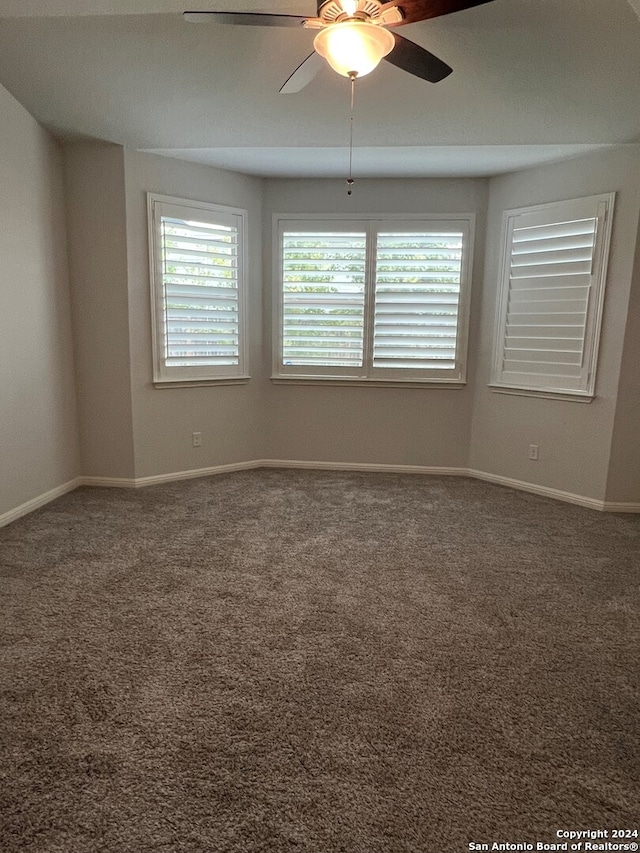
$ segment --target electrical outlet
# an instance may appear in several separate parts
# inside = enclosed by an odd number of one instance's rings
[[[193,447],[202,447],[202,432],[192,432],[192,443]]]
[[[529,445],[528,452],[528,456],[530,460],[534,461],[538,461],[539,455],[539,449],[538,445],[532,445]]]

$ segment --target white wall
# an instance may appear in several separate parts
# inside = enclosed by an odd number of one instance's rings
[[[120,146],[97,143],[81,143],[65,146],[65,179],[69,236],[69,253],[78,391],[78,408],[83,476],[129,478],[134,477],[134,462],[130,376],[126,240],[126,211],[123,150]]]
[[[626,146],[491,180],[487,223],[487,243],[480,341],[478,352],[470,462],[473,469],[602,500],[606,495],[612,434],[616,409],[624,336],[638,228],[640,181],[640,146]],[[488,389],[492,356],[502,213],[506,209],[589,195],[617,191],[597,377],[596,396],[592,403],[568,402],[496,393]],[[539,461],[533,462],[526,457],[529,443],[539,445]]]
[[[262,180],[178,160],[125,150],[131,382],[136,478],[253,460],[264,456],[262,420],[265,374],[262,356],[262,226],[261,216]],[[249,371],[252,378],[248,384],[156,389],[152,383],[152,370],[148,243],[146,192],[152,192],[247,209],[249,250],[248,267],[249,295]],[[202,447],[192,447],[193,431],[202,432]]]
[[[289,383],[269,386],[265,422],[267,454],[273,459],[377,464],[464,467],[467,461],[473,397],[469,386],[463,389],[446,389],[312,386]],[[264,356],[269,360],[271,337],[272,218],[274,213],[433,213],[477,213],[471,313],[470,350],[472,360],[475,347],[482,266],[487,182],[483,180],[357,180],[352,197],[347,196],[344,180],[271,180],[267,182],[264,207],[265,280],[265,338],[268,343]]]
[[[79,465],[67,263],[61,155],[57,145],[5,89],[0,89],[0,516],[74,479],[79,473]]]

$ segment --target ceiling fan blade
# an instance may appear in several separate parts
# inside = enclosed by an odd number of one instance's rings
[[[299,92],[311,82],[324,65],[324,61],[322,57],[314,51],[300,64],[285,82],[278,92],[284,94],[290,94]]]
[[[254,13],[219,12],[192,12],[188,11],[183,13],[183,18],[190,23],[209,23],[260,26],[287,27],[297,27],[302,25],[306,18],[298,16],[272,14]]]
[[[396,44],[394,49],[383,59],[399,68],[413,75],[433,83],[438,82],[452,73],[452,68],[433,54],[415,43],[393,32]]]
[[[391,2],[384,4],[381,11],[387,8],[398,7],[403,15],[403,20],[395,24],[389,26],[399,26],[450,14],[487,3],[493,0],[393,0]]]

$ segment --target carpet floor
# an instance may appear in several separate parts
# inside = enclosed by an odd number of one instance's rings
[[[604,514],[466,479],[376,474],[258,470],[131,491],[81,488],[0,531],[1,613],[0,849],[5,853],[451,853],[469,851],[471,843],[558,841],[556,830],[638,827],[640,781],[639,672],[640,517]]]

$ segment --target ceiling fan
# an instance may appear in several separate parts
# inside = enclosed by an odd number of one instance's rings
[[[413,75],[433,83],[440,81],[452,73],[452,68],[426,49],[388,29],[456,12],[487,3],[491,0],[361,0],[318,0],[317,18],[281,14],[232,12],[184,12],[184,19],[193,23],[209,22],[249,26],[303,27],[319,31],[314,40],[314,50],[295,70],[280,88],[280,92],[287,94],[298,92],[311,82],[323,65],[323,58],[340,74],[353,80],[374,70],[382,59]]]

